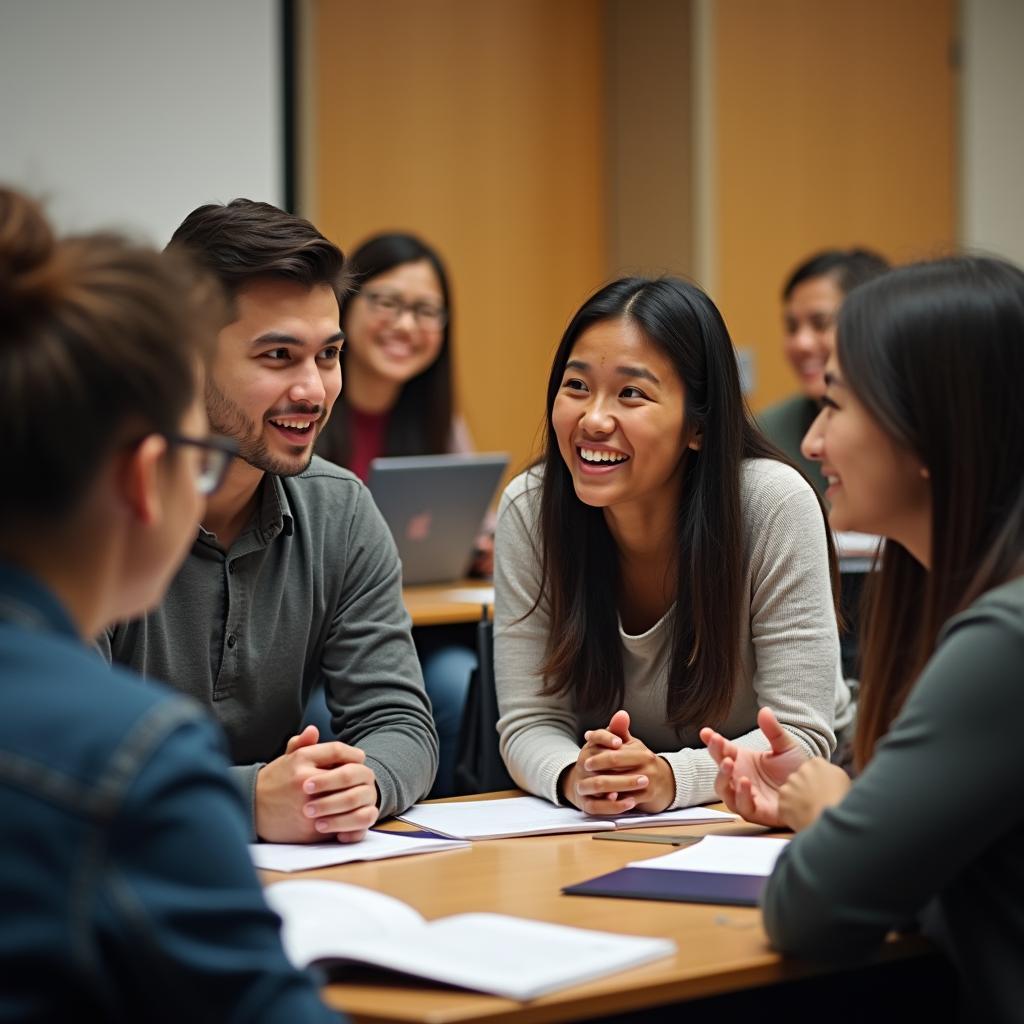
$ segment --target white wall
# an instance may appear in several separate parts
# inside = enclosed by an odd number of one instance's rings
[[[962,0],[961,137],[961,241],[965,246],[1003,255],[1024,268],[1024,60],[1024,3],[1019,0]]]
[[[224,201],[242,195],[279,204],[283,201],[282,99],[278,0],[0,0],[0,180],[45,199],[52,218],[64,230],[84,230],[102,226],[129,229],[162,246],[185,215],[204,201]]]

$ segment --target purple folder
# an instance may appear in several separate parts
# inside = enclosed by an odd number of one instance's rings
[[[743,875],[627,867],[565,888],[561,892],[570,895],[578,895],[747,906],[757,906],[768,877]]]

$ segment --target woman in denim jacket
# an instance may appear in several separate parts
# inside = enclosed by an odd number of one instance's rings
[[[108,624],[140,613],[157,603],[195,534],[204,496],[216,488],[230,458],[230,445],[210,436],[202,402],[201,359],[216,330],[217,298],[184,265],[110,235],[56,241],[35,203],[0,188],[0,418],[7,467],[0,513],[0,819],[0,1020],[169,1020],[336,1021],[320,1002],[312,979],[289,964],[247,853],[248,817],[227,773],[220,735],[194,705],[103,663],[87,642]]]

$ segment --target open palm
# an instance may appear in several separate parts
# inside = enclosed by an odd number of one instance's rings
[[[738,745],[709,728],[701,730],[701,738],[720,769],[715,784],[716,794],[729,808],[749,821],[774,827],[783,826],[779,813],[778,791],[793,772],[799,769],[807,760],[807,752],[780,726],[771,709],[762,708],[758,715],[758,724],[771,746],[769,751],[752,750]]]

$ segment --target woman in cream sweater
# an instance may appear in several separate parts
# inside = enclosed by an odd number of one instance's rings
[[[734,352],[720,313],[703,291],[681,280],[628,278],[602,288],[574,315],[555,356],[547,393],[548,428],[544,455],[536,467],[511,482],[501,502],[496,537],[495,663],[501,752],[517,785],[556,802],[565,800],[595,815],[682,807],[714,799],[715,764],[698,739],[699,728],[708,723],[743,747],[768,748],[755,723],[759,706],[771,707],[803,756],[829,756],[850,716],[848,691],[841,677],[833,589],[835,562],[821,504],[812,487],[753,427],[741,396]]]

